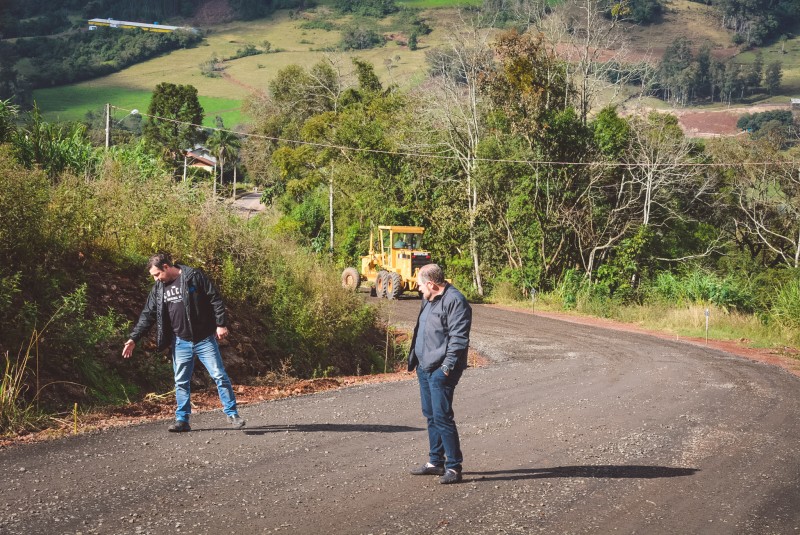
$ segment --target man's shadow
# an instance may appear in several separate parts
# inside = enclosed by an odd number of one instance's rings
[[[286,432],[354,432],[379,433],[395,433],[424,431],[423,428],[395,425],[369,424],[335,424],[321,423],[319,424],[302,424],[280,425],[270,425],[254,427],[247,427],[241,430],[244,434],[257,436],[271,433]]]
[[[694,468],[682,468],[659,466],[635,465],[584,465],[582,466],[562,466],[547,468],[528,468],[478,472],[465,472],[465,475],[469,475],[471,481],[509,481],[525,479],[572,478],[649,479],[690,476],[701,470]]]

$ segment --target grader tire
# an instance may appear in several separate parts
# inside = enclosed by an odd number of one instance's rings
[[[341,278],[343,288],[353,291],[357,291],[360,285],[361,280],[357,270],[352,267],[348,267],[343,270]]]
[[[378,298],[386,298],[386,282],[389,274],[386,270],[382,270],[377,273],[374,287]]]
[[[397,273],[389,273],[385,283],[386,295],[387,298],[393,300],[398,298],[402,294],[403,290],[403,284],[401,276]]]

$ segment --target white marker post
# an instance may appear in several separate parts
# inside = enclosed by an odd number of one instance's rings
[[[708,341],[709,321],[710,313],[708,308],[706,308],[705,311],[705,323],[706,341],[706,345],[708,345]]]
[[[532,305],[532,314],[535,314],[535,305],[536,289],[532,287],[531,286]]]

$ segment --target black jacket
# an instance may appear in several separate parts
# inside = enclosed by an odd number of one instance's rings
[[[216,333],[216,326],[226,326],[226,315],[224,303],[217,289],[202,271],[183,265],[176,265],[182,272],[182,293],[189,326],[194,342],[198,342]],[[159,352],[173,345],[175,336],[169,325],[169,318],[164,297],[164,284],[160,281],[156,281],[152,288],[136,325],[130,335],[130,339],[138,342],[155,323],[157,328],[156,340]]]
[[[420,316],[424,308],[430,307],[424,331],[424,363],[420,363],[420,359],[415,353],[416,341],[419,328],[419,317],[413,333],[410,351],[408,357],[408,371],[412,371],[419,365],[427,371],[431,371],[445,363],[450,369],[466,369],[469,340],[472,318],[472,310],[465,297],[453,285],[447,284],[444,292],[432,301],[423,300],[420,310]]]

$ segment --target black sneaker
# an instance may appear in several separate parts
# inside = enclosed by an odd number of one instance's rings
[[[183,432],[187,432],[191,430],[190,424],[186,421],[180,420],[176,420],[172,425],[168,427],[168,431],[176,433]]]
[[[240,429],[244,427],[246,422],[238,415],[234,415],[227,417],[229,424],[235,429]]]
[[[410,470],[411,475],[437,475],[441,476],[445,474],[445,470],[443,466],[437,466],[430,463],[426,463],[426,464],[416,468]]]
[[[448,469],[442,476],[439,480],[440,484],[451,484],[458,483],[462,481],[462,476],[461,472],[453,469]]]

